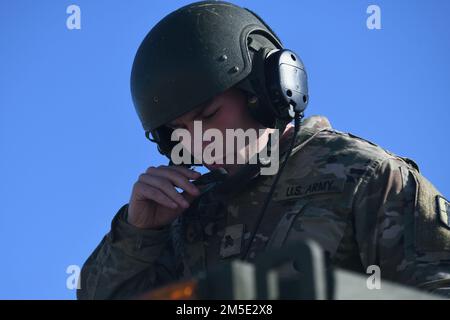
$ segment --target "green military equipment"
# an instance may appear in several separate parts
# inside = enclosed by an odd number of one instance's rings
[[[175,144],[171,139],[172,130],[165,125],[180,116],[198,107],[205,106],[213,97],[233,87],[241,89],[248,97],[249,111],[254,118],[266,127],[276,127],[282,130],[293,115],[287,111],[286,99],[297,102],[298,108],[305,109],[307,102],[307,93],[306,74],[300,58],[288,50],[281,51],[271,55],[273,62],[270,66],[273,70],[267,71],[266,57],[275,49],[283,49],[281,41],[264,21],[250,10],[222,1],[203,1],[190,4],[171,13],[154,26],[141,43],[134,59],[130,81],[133,103],[148,138],[157,144],[159,152],[169,157],[171,151]],[[292,58],[289,64],[283,63],[279,66],[275,64]],[[276,60],[278,54],[285,58]]]
[[[147,35],[141,44],[134,60],[131,76],[131,91],[134,104],[145,131],[152,131],[207,101],[214,96],[236,85],[249,76],[252,70],[250,42],[256,41],[268,47],[281,48],[281,42],[265,23],[258,17],[248,10],[229,3],[218,1],[202,1],[185,6],[173,12],[160,21]],[[253,37],[247,38],[251,32]]]

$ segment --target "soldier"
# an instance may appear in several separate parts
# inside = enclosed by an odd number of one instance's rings
[[[227,179],[207,189],[191,182],[201,175],[185,166],[172,165],[147,168],[134,185],[129,203],[120,208],[112,222],[111,229],[85,263],[81,273],[81,288],[77,293],[79,299],[110,299],[135,297],[139,294],[170,282],[190,277],[221,262],[237,258],[251,261],[265,250],[280,247],[306,237],[313,239],[322,246],[333,265],[362,273],[371,265],[380,266],[382,278],[439,293],[448,293],[450,286],[450,226],[449,203],[419,172],[419,168],[412,160],[400,157],[362,138],[333,129],[326,118],[317,116],[298,121],[308,99],[303,65],[295,54],[290,55],[292,68],[273,77],[282,67],[269,62],[270,55],[284,60],[281,41],[264,21],[249,10],[224,2],[205,1],[188,5],[168,15],[153,28],[143,41],[135,57],[131,78],[133,101],[146,133],[157,143],[159,152],[169,156],[174,144],[170,139],[172,130],[182,127],[192,134],[195,119],[202,121],[203,129],[216,128],[223,132],[228,128],[281,129],[279,153],[282,165],[277,175],[261,175],[261,165],[224,164],[205,165],[210,169],[224,168],[228,173]],[[272,89],[291,80],[296,83],[296,89],[280,99],[288,102],[287,110]],[[292,69],[298,76],[282,78]],[[290,125],[294,111],[297,126]]]

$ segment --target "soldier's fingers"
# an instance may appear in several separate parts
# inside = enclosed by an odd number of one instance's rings
[[[158,168],[153,170],[149,170],[148,175],[159,177],[167,179],[174,185],[180,188],[194,196],[200,195],[200,190],[192,183],[188,179],[188,178],[177,170],[172,169],[168,169],[168,166],[163,168]]]
[[[171,209],[175,209],[179,207],[176,202],[175,202],[168,197],[162,192],[156,188],[142,182],[138,181],[136,184],[137,191],[147,199],[152,200],[163,206],[167,207]]]
[[[153,187],[158,189],[171,199],[177,203],[181,207],[185,208],[189,207],[189,203],[186,200],[182,195],[178,193],[172,184],[168,179],[158,176],[147,174],[141,174],[138,181],[145,183]]]
[[[184,175],[188,178],[192,180],[197,179],[201,176],[201,173],[198,172],[188,168],[181,166],[167,166],[167,169],[174,170]]]
[[[190,204],[198,197],[196,196],[190,195],[190,194],[186,192],[182,192],[181,194]]]

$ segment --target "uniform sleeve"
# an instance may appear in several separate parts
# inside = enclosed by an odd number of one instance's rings
[[[381,280],[385,279],[420,288],[431,292],[445,295],[450,297],[450,229],[448,221],[442,220],[440,213],[439,199],[444,199],[437,189],[422,176],[414,166],[400,158],[386,159],[379,164],[378,168],[363,180],[357,191],[353,206],[356,239],[359,246],[361,259],[365,268],[372,264],[380,267],[381,275]]]
[[[123,299],[134,298],[142,293],[176,279],[175,264],[169,226],[160,230],[147,230],[134,227],[126,221],[128,205],[124,205],[115,216],[112,222],[111,229],[84,264],[80,276],[80,287],[77,291],[77,299]]]

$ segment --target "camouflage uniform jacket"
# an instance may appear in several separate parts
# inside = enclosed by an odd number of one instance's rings
[[[429,290],[447,290],[450,286],[450,215],[448,201],[420,174],[416,164],[411,160],[397,156],[359,137],[332,129],[326,118],[315,116],[304,120],[293,150],[276,188],[275,193],[257,232],[248,255],[249,261],[269,247],[276,248],[306,237],[316,240],[327,253],[333,265],[363,273],[370,264],[380,266],[382,278]],[[129,298],[169,282],[189,277],[222,261],[235,258],[247,244],[250,233],[275,176],[258,175],[240,183],[228,194],[214,197],[214,188],[171,225],[159,230],[138,229],[126,222],[127,205],[123,206],[113,219],[111,229],[85,263],[81,273],[81,288],[77,294],[79,299],[94,299]]]

